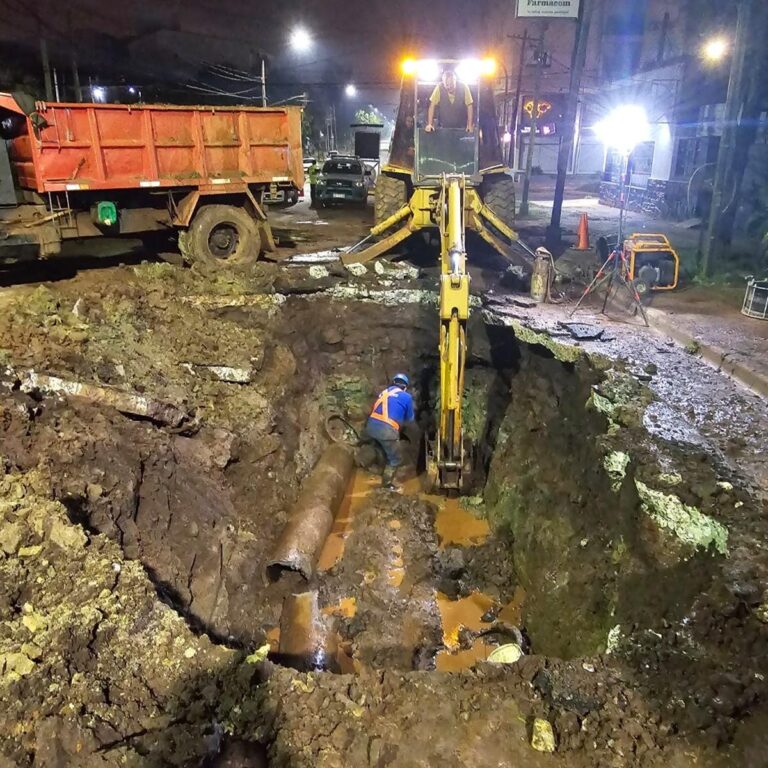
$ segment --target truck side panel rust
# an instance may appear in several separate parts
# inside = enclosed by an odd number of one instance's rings
[[[40,193],[61,191],[189,187],[216,187],[226,193],[228,185],[268,184],[274,181],[291,181],[301,188],[304,183],[301,142],[301,109],[296,107],[267,108],[55,103],[42,105],[38,111],[48,124],[37,129],[27,116],[27,131],[10,141],[10,157],[20,186]],[[12,98],[2,94],[0,107],[20,112]]]

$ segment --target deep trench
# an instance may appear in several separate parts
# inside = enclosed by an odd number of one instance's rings
[[[280,626],[283,603],[296,593],[315,592],[320,612],[353,597],[357,612],[329,617],[324,629],[344,651],[338,658],[290,658],[274,644],[271,658],[293,666],[352,671],[345,654],[366,667],[431,670],[446,647],[437,595],[450,603],[480,594],[489,599],[483,628],[459,626],[454,652],[468,651],[480,636],[491,643],[522,642],[526,651],[569,659],[604,652],[611,627],[679,617],[710,580],[709,565],[694,557],[668,568],[648,546],[636,494],[628,481],[616,492],[602,467],[600,441],[606,430],[606,417],[586,407],[591,391],[603,376],[586,357],[576,363],[562,363],[546,348],[518,340],[511,329],[482,323],[480,312],[472,316],[464,403],[466,431],[476,450],[470,513],[490,522],[490,534],[480,543],[443,545],[434,527],[441,502],[409,493],[401,497],[375,489],[376,471],[358,470],[358,477],[368,477],[366,498],[352,521],[341,560],[306,582],[293,573],[271,584],[264,577],[264,565],[304,477],[326,442],[325,419],[336,412],[361,430],[373,397],[400,368],[411,372],[422,432],[434,431],[437,388],[437,329],[433,307],[414,305],[392,308],[356,303],[345,309],[330,303],[292,298],[274,326],[274,357],[287,348],[305,369],[285,381],[279,410],[269,436],[278,446],[265,456],[264,439],[245,441],[224,468],[208,464],[204,435],[170,437],[153,427],[114,417],[111,452],[97,441],[83,450],[84,464],[98,467],[113,492],[97,497],[62,480],[57,493],[68,505],[73,521],[117,539],[128,557],[141,560],[163,599],[184,615],[194,630],[241,647],[259,647]],[[391,546],[398,548],[407,589],[392,590],[386,578]],[[235,309],[225,317],[249,326],[254,317]],[[404,448],[411,465],[421,467],[419,445]],[[515,602],[514,619],[498,620],[501,610]]]
[[[74,524],[117,541],[126,559],[140,562],[160,597],[184,618],[193,632],[250,653],[269,643],[275,678],[293,687],[292,668],[324,671],[320,687],[348,684],[338,673],[357,673],[353,687],[392,671],[439,687],[447,678],[431,672],[470,670],[500,645],[519,644],[532,664],[557,666],[563,659],[594,668],[616,626],[673,632],[712,585],[720,563],[709,552],[683,553],[642,513],[631,462],[619,484],[604,467],[610,419],[588,404],[596,388],[603,391],[607,366],[586,356],[564,363],[543,345],[527,342],[511,328],[485,323],[480,311],[472,313],[465,398],[465,429],[475,445],[475,482],[467,498],[448,498],[419,492],[420,444],[406,444],[405,494],[381,491],[376,468],[357,468],[336,521],[345,520],[342,534],[333,529],[324,549],[325,565],[308,580],[293,572],[270,584],[264,568],[304,481],[329,442],[327,418],[336,413],[360,431],[375,396],[399,369],[411,374],[422,432],[434,430],[437,399],[437,322],[433,305],[390,306],[294,296],[271,317],[240,307],[211,311],[212,320],[237,324],[268,341],[254,387],[270,399],[271,411],[250,414],[242,433],[232,434],[208,424],[183,434],[82,401],[18,397],[28,421],[9,409],[3,422],[4,452],[10,464],[24,470],[46,464],[56,498],[64,503]],[[688,688],[698,695],[701,660],[666,662],[657,648],[639,647],[628,673],[663,703]],[[318,642],[284,645],[276,634],[295,595],[308,595],[318,621]],[[720,662],[719,650],[705,660],[708,681]],[[270,679],[259,678],[254,685],[271,697]],[[263,756],[262,746],[246,744],[241,747]],[[754,635],[744,632],[745,657]],[[648,658],[662,659],[646,674]],[[490,709],[508,698],[506,688]]]

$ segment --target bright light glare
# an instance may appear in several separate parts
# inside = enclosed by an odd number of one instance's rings
[[[719,37],[717,38],[713,38],[706,42],[702,49],[703,54],[706,59],[714,62],[719,61],[725,56],[728,51],[728,43],[726,39]]]
[[[92,100],[95,102],[105,102],[106,98],[106,91],[103,87],[97,86],[91,86],[91,92]]]
[[[650,127],[644,108],[637,105],[626,105],[617,108],[604,119],[594,126],[595,133],[605,145],[626,154],[630,153],[634,147],[650,138]]]
[[[352,98],[357,95],[357,90],[355,84],[348,84],[345,88],[345,93],[347,97]]]
[[[293,49],[299,52],[305,52],[312,48],[313,42],[312,38],[307,30],[301,27],[297,27],[292,32],[290,36],[290,44]]]
[[[402,70],[404,75],[411,75],[415,74],[417,67],[417,62],[413,59],[409,58],[402,61]]]
[[[497,65],[496,60],[492,58],[487,58],[482,60],[481,65],[481,73],[486,76],[491,76],[495,74]]]
[[[503,135],[503,143],[508,144],[511,142],[512,136],[510,132],[506,131]]]
[[[430,59],[424,59],[415,62],[415,69],[418,79],[423,82],[436,82],[440,77],[440,69],[437,61]]]
[[[481,60],[475,59],[467,59],[460,61],[456,67],[456,75],[459,80],[464,83],[473,84],[477,82],[481,76],[490,76],[494,74],[496,70],[496,61],[491,58]]]
[[[481,61],[474,59],[468,59],[460,61],[456,68],[456,75],[459,81],[466,83],[476,83],[481,74],[482,68]]]

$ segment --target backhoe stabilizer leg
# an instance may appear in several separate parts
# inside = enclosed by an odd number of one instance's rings
[[[407,238],[414,231],[412,210],[407,203],[394,214],[371,229],[369,235],[359,243],[345,251],[341,257],[342,264],[346,265],[354,263],[365,263],[384,253]],[[361,251],[356,250],[359,246],[370,238],[380,236],[407,217],[408,219],[402,227],[382,240]]]
[[[477,211],[481,217],[487,221],[498,230],[501,234],[512,242],[517,241],[519,237],[518,233],[501,220],[493,211],[484,204],[481,203],[479,210]]]
[[[361,251],[357,252],[352,251],[342,254],[341,261],[343,265],[347,265],[355,263],[366,263],[374,259],[390,250],[407,238],[415,231],[412,226],[410,219],[405,225],[388,236],[365,249]]]

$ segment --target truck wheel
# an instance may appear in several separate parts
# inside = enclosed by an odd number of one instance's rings
[[[515,224],[516,203],[515,186],[512,177],[502,174],[487,176],[482,185],[482,195],[484,204],[503,222],[512,229]]]
[[[196,262],[242,264],[257,260],[261,250],[261,237],[257,224],[245,210],[236,206],[211,204],[203,206],[196,213],[187,231],[179,233],[179,247],[186,261],[190,263]]]
[[[378,224],[395,214],[399,210],[408,202],[406,184],[405,180],[382,173],[378,177],[376,183],[374,197],[375,223]]]

